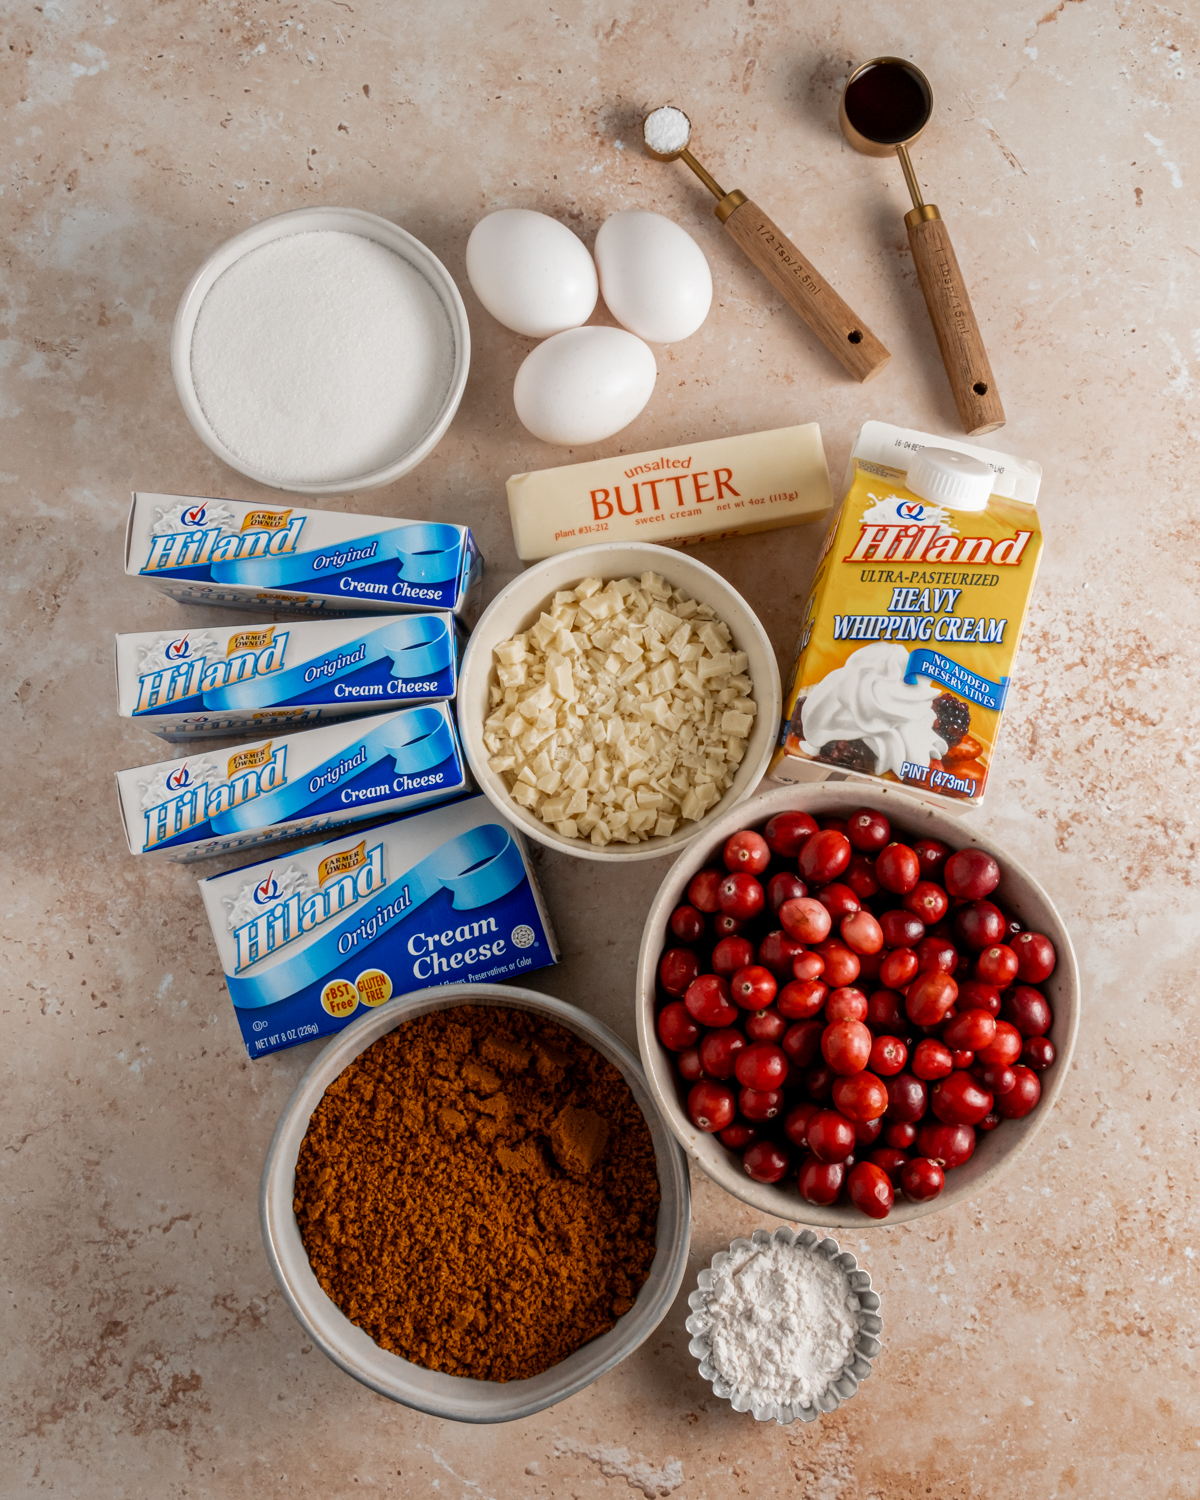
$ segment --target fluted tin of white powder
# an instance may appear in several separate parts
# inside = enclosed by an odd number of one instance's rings
[[[216,279],[200,306],[190,344],[191,378],[203,413],[220,442],[243,463],[277,484],[347,484],[392,464],[417,445],[439,419],[454,375],[455,337],[444,303],[421,271],[386,246],[356,233],[330,229],[289,234],[244,253]]]

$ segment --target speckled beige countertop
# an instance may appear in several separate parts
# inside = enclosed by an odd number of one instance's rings
[[[722,0],[678,5],[256,0],[9,0],[2,30],[0,466],[6,537],[5,930],[0,1154],[3,1264],[0,1494],[114,1496],[799,1497],[803,1500],[1195,1498],[1200,1480],[1196,1060],[1196,459],[1200,344],[1199,23],[1195,7],[1087,0],[1025,4]],[[463,287],[475,339],[471,379],[458,417],[432,458],[390,489],[345,497],[346,508],[469,522],[487,554],[489,593],[516,572],[502,485],[508,473],[562,460],[517,426],[510,383],[528,345],[485,315],[464,280],[465,237],[484,211],[522,205],[560,216],[589,242],[608,212],[635,205],[669,213],[696,235],[711,259],[717,296],[703,331],[663,354],[651,405],[604,453],[818,419],[837,476],[861,420],[875,416],[953,435],[958,426],[905,243],[899,169],[852,154],[836,131],[837,92],[851,62],[884,52],[912,56],[930,75],[939,101],[917,168],[951,225],[1010,420],[988,443],[1041,460],[1047,548],[984,823],[1039,871],[1072,926],[1084,974],[1084,1016],[1073,1073],[1055,1113],[1018,1169],[966,1207],[849,1239],[887,1298],[887,1349],[856,1401],[812,1427],[760,1428],[713,1400],[688,1357],[684,1298],[637,1354],[578,1397],[510,1428],[464,1428],[417,1415],[359,1387],[311,1348],[270,1279],[257,1228],[257,1173],[275,1121],[313,1047],[247,1062],[190,871],[132,860],[118,830],[112,771],[152,759],[158,743],[115,717],[112,632],[216,621],[122,576],[120,543],[130,488],[269,499],[207,453],[183,419],[168,369],[171,316],[192,271],[219,242],[263,216],[306,204],[356,205],[396,220],[431,246]],[[692,113],[703,160],[726,185],[746,189],[803,245],[894,352],[890,369],[866,389],[846,378],[723,238],[699,183],[636,149],[639,112],[670,99]],[[582,1004],[632,1041],[633,936],[664,867],[650,862],[621,876],[548,855],[542,864],[566,957],[538,986]],[[810,528],[701,549],[759,608],[785,666],[819,536]],[[759,1219],[704,1180],[695,1181],[694,1263]]]

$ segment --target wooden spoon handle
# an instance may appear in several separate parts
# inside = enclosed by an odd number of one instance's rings
[[[933,204],[909,211],[905,218],[910,246],[921,286],[964,430],[971,435],[981,435],[1003,426],[1006,420],[984,345],[946,226]]]
[[[878,374],[890,360],[890,353],[789,239],[753,202],[734,191],[720,201],[715,210],[731,237],[850,374],[863,383]]]

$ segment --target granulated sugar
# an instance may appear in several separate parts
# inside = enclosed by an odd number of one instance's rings
[[[282,483],[342,483],[394,462],[419,441],[435,422],[451,382],[455,341],[450,321],[432,285],[413,267],[387,247],[354,233],[323,230],[286,236],[248,252],[218,278],[201,304],[191,343],[192,376],[198,398],[213,431],[240,461]]]
[[[811,1405],[837,1377],[849,1359],[858,1328],[859,1301],[841,1267],[809,1247],[776,1242],[733,1253],[721,1270],[704,1305],[712,1366],[737,1393],[765,1402]]]

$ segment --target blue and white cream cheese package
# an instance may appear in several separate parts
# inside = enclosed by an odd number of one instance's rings
[[[459,642],[454,616],[447,612],[387,616],[333,617],[279,624],[117,634],[116,661],[119,713],[166,739],[185,739],[275,728],[292,729],[343,716],[453,699],[457,685]]]
[[[357,611],[388,612],[447,610],[471,624],[478,612],[484,561],[468,528],[441,522],[418,522],[340,512],[257,505],[231,500],[134,492],[128,521],[125,551],[125,573],[144,578],[175,599],[277,612]]]
[[[470,784],[452,716],[445,702],[335,722],[282,737],[256,741],[116,773],[127,843],[134,854],[154,854],[181,863],[385,814],[406,812],[462,794]]]
[[[522,837],[483,797],[477,796],[286,854],[198,882],[242,1033],[252,1058],[337,1031],[355,1017],[397,995],[441,984],[512,979],[558,961],[558,949]]]

